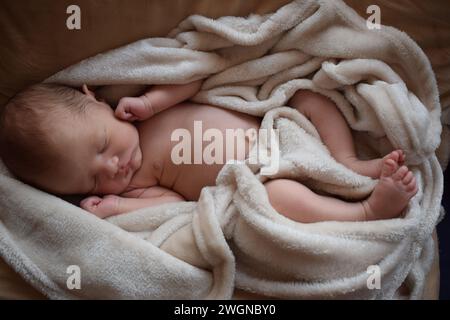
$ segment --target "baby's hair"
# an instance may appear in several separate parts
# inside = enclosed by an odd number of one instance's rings
[[[89,100],[83,93],[76,89],[62,85],[41,83],[29,87],[12,97],[4,107],[0,108],[0,156],[5,165],[12,173],[25,182],[36,186],[35,180],[48,172],[62,159],[55,147],[55,129],[60,119],[74,117],[81,117],[85,115]]]

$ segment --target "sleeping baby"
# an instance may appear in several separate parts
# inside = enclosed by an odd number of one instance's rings
[[[80,90],[55,84],[39,84],[32,86],[13,97],[1,111],[0,122],[0,156],[10,171],[24,182],[56,195],[82,194],[86,196],[79,206],[101,218],[128,212],[145,207],[156,206],[164,203],[198,200],[202,187],[215,185],[216,178],[223,165],[219,163],[175,163],[171,156],[175,143],[172,138],[173,130],[184,129],[193,134],[194,122],[201,121],[204,130],[213,128],[223,133],[228,129],[259,130],[261,118],[213,106],[194,103],[187,100],[200,90],[201,80],[182,85],[155,85],[138,97],[123,97],[114,110],[85,85]],[[322,140],[336,160],[359,174],[379,179],[371,195],[362,201],[348,202],[334,197],[317,194],[298,181],[286,179],[271,179],[264,184],[270,203],[277,212],[295,221],[306,223],[330,220],[341,221],[360,221],[399,217],[410,199],[418,191],[414,174],[404,164],[405,156],[402,150],[396,150],[379,159],[361,160],[357,158],[350,129],[336,105],[326,97],[308,90],[298,90],[287,103],[308,118],[318,131]],[[230,160],[244,160],[249,153],[230,155],[223,162]],[[242,138],[248,152],[251,142],[246,135]]]

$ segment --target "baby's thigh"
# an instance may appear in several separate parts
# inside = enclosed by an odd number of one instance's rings
[[[264,185],[268,195],[269,201],[274,209],[279,213],[294,220],[298,220],[299,213],[307,209],[308,204],[307,202],[312,200],[312,197],[316,196],[311,190],[299,182],[288,179],[275,179],[267,181]]]
[[[327,97],[323,95],[309,90],[303,89],[299,89],[290,99],[287,104],[288,105],[295,108],[309,119],[319,116],[327,115],[330,109],[337,109],[336,105],[332,100]]]

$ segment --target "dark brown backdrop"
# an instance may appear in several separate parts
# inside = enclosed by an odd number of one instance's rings
[[[13,95],[29,84],[41,81],[56,72],[72,64],[97,53],[123,45],[142,38],[154,36],[164,36],[183,19],[191,14],[202,14],[213,18],[226,15],[246,16],[250,13],[266,13],[274,11],[290,0],[135,0],[131,1],[115,0],[1,0],[0,5],[0,107]],[[419,0],[344,0],[362,16],[368,16],[365,9],[372,4],[380,5],[382,24],[394,26],[406,32],[418,42],[430,59],[437,76],[442,101],[450,102],[450,2],[446,0],[423,1]],[[0,258],[0,298],[37,298],[42,296],[28,285],[10,268]],[[71,4],[78,4],[81,9],[81,31],[71,31],[66,28],[66,8]],[[439,276],[439,271],[437,263],[429,277],[427,297],[432,298],[437,295]]]

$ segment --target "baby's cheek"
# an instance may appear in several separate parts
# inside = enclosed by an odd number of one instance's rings
[[[103,194],[119,194],[126,188],[127,184],[119,180],[108,180],[101,183],[99,188],[99,192]]]

